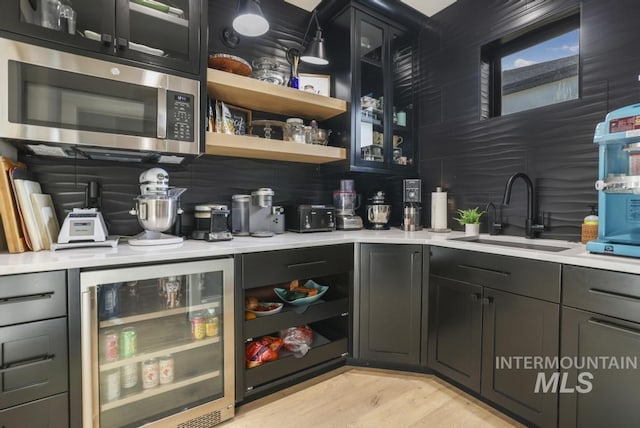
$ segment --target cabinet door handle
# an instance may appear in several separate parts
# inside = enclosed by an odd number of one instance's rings
[[[39,293],[26,295],[14,296],[4,298],[0,298],[0,304],[16,303],[21,302],[36,300],[43,299],[49,299],[53,297],[54,292],[48,292],[44,293]]]
[[[111,34],[105,33],[104,32],[101,36],[102,45],[109,46],[112,44],[112,38]]]
[[[470,296],[473,301],[477,301],[480,300],[481,296],[479,293],[471,293]]]
[[[612,297],[614,298],[628,300],[636,303],[640,302],[640,297],[638,297],[626,294],[616,292],[608,291],[593,288],[589,288],[589,293],[607,297]]]
[[[496,274],[507,277],[511,275],[509,272],[500,271],[486,268],[468,265],[462,264],[458,264],[457,266],[464,269],[475,270],[490,273]]]
[[[493,297],[484,297],[482,300],[482,304],[485,305],[492,304],[494,300]]]
[[[328,263],[327,262],[326,260],[318,260],[320,261],[305,262],[288,265],[287,268],[291,269],[300,267],[309,266]]]
[[[588,320],[588,323],[608,328],[618,331],[635,335],[636,336],[640,336],[640,331],[629,327],[623,326],[613,323],[592,318]]]
[[[117,45],[118,49],[122,50],[126,50],[128,47],[128,41],[126,38],[118,37],[117,38]]]
[[[0,373],[5,373],[13,370],[26,368],[32,366],[43,363],[48,362],[53,360],[55,356],[53,355],[44,354],[39,356],[34,357],[27,360],[22,360],[14,363],[10,363],[0,367]]]

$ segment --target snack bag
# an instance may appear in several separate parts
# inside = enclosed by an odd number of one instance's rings
[[[246,345],[245,356],[247,369],[261,365],[266,362],[277,360],[279,357],[279,351],[283,343],[281,338],[269,336],[265,336],[257,340],[251,342]]]
[[[280,333],[285,349],[294,353],[295,358],[300,358],[306,355],[311,348],[311,345],[313,341],[313,331],[307,326],[301,326],[297,327],[294,327],[283,330]]]

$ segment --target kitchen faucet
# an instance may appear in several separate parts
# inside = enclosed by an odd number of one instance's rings
[[[527,190],[527,216],[525,224],[525,238],[533,238],[540,232],[544,230],[544,225],[540,224],[534,224],[534,217],[536,212],[534,204],[534,190],[532,180],[525,174],[520,172],[512,175],[507,181],[503,198],[503,206],[508,206],[510,201],[513,182],[519,178],[520,178],[525,182]]]
[[[502,230],[504,226],[502,220],[501,209],[500,211],[500,215],[498,215],[498,210],[493,202],[488,202],[484,210],[487,215],[487,223],[488,233],[491,235],[495,235],[499,234]],[[490,207],[493,211],[493,215],[490,215]]]

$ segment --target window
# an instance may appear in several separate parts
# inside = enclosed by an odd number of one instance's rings
[[[482,118],[500,116],[579,98],[579,42],[580,36],[579,15],[573,15],[558,21],[540,26],[535,29],[519,35],[501,39],[483,47],[481,68],[482,90]]]

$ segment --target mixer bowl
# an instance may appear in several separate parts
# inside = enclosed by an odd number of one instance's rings
[[[177,198],[139,196],[136,200],[136,205],[135,214],[137,214],[138,222],[143,229],[150,231],[162,232],[172,227],[176,219],[177,213]]]

